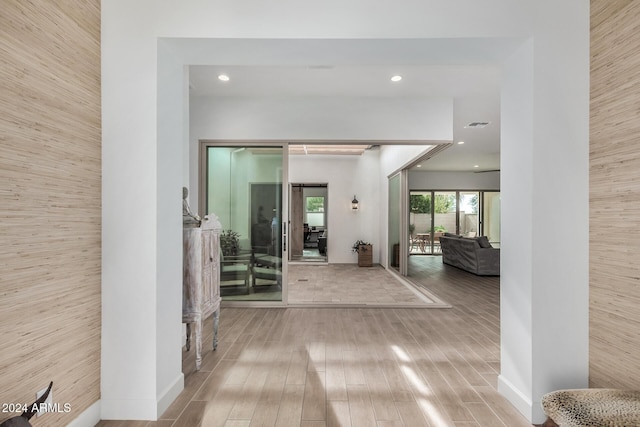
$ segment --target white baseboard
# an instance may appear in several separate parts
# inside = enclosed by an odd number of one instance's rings
[[[545,414],[541,404],[541,401],[534,401],[532,411],[533,417],[531,422],[534,424],[542,424],[547,419],[547,415]]]
[[[530,399],[510,382],[502,375],[499,375],[498,379],[497,390],[501,394],[530,422],[532,421],[532,403]]]
[[[498,378],[498,391],[532,424],[541,424],[545,421],[547,417],[544,413],[540,401],[533,401],[518,389],[501,374]]]
[[[101,419],[101,402],[102,401],[98,400],[67,425],[67,427],[94,427]]]
[[[157,401],[153,399],[108,399],[102,398],[101,418],[104,420],[145,420],[150,421],[157,420]]]
[[[160,394],[158,398],[157,411],[157,418],[158,420],[161,416],[168,408],[171,404],[184,389],[184,375],[181,371],[172,384],[168,387]]]
[[[158,396],[157,400],[147,399],[102,399],[101,416],[103,420],[141,420],[156,421],[161,416],[181,392],[184,388],[184,375],[181,371],[175,379],[173,383],[169,386]]]

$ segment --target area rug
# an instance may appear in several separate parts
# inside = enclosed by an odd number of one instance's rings
[[[378,265],[371,267],[359,267],[355,264],[330,264],[326,265],[290,265],[288,280],[288,306],[327,306],[417,308],[450,308],[451,306],[421,286],[416,286]]]

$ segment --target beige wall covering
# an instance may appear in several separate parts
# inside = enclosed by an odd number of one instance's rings
[[[101,122],[100,97],[100,0],[58,2],[51,0],[4,0],[0,9],[0,375],[0,402],[28,403],[34,400],[36,391],[54,380],[54,402],[71,404],[71,413],[48,414],[36,420],[34,425],[66,425],[100,398],[101,273]],[[0,421],[11,414],[0,413]]]
[[[640,12],[640,2],[627,0],[591,0],[591,92],[590,135],[590,385],[596,387],[638,388],[640,382],[640,256],[640,116]]]

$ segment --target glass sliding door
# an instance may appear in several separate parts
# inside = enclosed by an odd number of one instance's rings
[[[419,191],[410,191],[410,200],[409,228],[410,236],[410,254],[434,255],[441,252],[439,239],[445,232],[456,233],[458,229],[457,204],[457,192]]]
[[[479,214],[480,192],[477,191],[473,192],[459,192],[459,210],[458,225],[459,223],[458,234],[470,237],[480,236],[480,218]]]
[[[389,201],[388,211],[388,265],[396,270],[400,271],[400,259],[401,255],[400,250],[401,201],[401,175],[397,174],[390,178],[388,182],[388,203]]]
[[[443,191],[411,190],[409,198],[409,253],[413,255],[430,255],[440,253],[439,237],[446,232],[471,237],[486,235],[494,247],[499,247],[500,241],[500,193],[488,191]]]
[[[283,301],[283,286],[287,283],[283,279],[283,269],[286,265],[286,225],[283,184],[283,171],[284,147],[278,146],[206,145],[206,175],[204,187],[206,213],[212,213],[218,216],[222,225],[220,270],[222,299],[226,301]]]
[[[436,250],[439,251],[439,238],[444,232],[457,233],[457,199],[455,191],[446,192],[438,191],[434,192],[433,205],[433,210],[434,214],[433,221],[434,226],[432,231],[434,232],[432,242]]]
[[[482,226],[483,234],[488,237],[490,242],[493,247],[500,247],[500,192],[487,192],[489,191],[483,193],[483,209],[482,207],[483,215]]]
[[[432,205],[432,192],[428,191],[411,191],[409,198],[410,202],[409,211],[409,254],[432,254],[432,248],[430,236],[432,232],[432,214],[433,210]]]

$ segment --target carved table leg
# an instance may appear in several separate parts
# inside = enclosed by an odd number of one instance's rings
[[[202,348],[202,320],[199,316],[195,322],[196,326],[195,336],[196,356],[196,370],[200,370],[202,358],[201,352]]]
[[[219,317],[220,309],[218,308],[219,309],[214,312],[213,319],[213,348],[214,352],[217,348],[218,344],[218,337]]]
[[[191,325],[190,323],[186,323],[186,351],[188,351],[190,350],[191,342]]]

